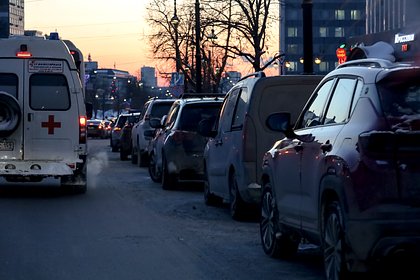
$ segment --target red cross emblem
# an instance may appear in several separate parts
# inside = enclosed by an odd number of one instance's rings
[[[49,115],[48,118],[48,122],[42,122],[41,125],[44,128],[48,128],[48,134],[54,134],[54,129],[57,128],[61,128],[61,122],[54,122],[54,115]]]

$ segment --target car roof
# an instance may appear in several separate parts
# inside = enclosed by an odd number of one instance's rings
[[[340,65],[334,70],[327,74],[324,78],[324,80],[329,79],[334,76],[341,75],[355,75],[363,77],[364,83],[368,84],[375,83],[394,72],[399,71],[410,69],[420,69],[420,67],[409,63],[405,63],[391,62],[389,60],[381,59],[374,59],[371,58],[367,59],[362,59],[349,61],[345,63]]]

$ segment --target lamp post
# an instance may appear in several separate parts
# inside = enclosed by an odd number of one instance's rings
[[[174,14],[171,20],[171,24],[172,24],[175,30],[175,42],[176,68],[176,73],[179,73],[181,69],[180,60],[180,56],[178,42],[178,33],[179,19],[177,15],[176,4],[176,0],[174,0]]]
[[[195,0],[195,11],[196,37],[195,43],[196,55],[196,93],[201,93],[202,91],[202,78],[201,67],[202,69],[201,62],[201,54],[200,41],[201,43],[200,34],[201,27],[200,24],[200,7],[199,0]]]

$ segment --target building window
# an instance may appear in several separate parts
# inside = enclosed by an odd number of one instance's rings
[[[327,37],[328,35],[328,28],[326,27],[319,27],[319,37]]]
[[[351,10],[350,13],[351,16],[351,20],[360,20],[362,19],[361,12],[360,10]]]
[[[287,30],[287,36],[290,37],[298,37],[298,31],[296,27],[289,27]]]
[[[325,61],[322,61],[319,65],[319,71],[322,72],[329,72],[329,63]]]
[[[335,20],[344,20],[345,18],[345,11],[343,10],[335,10]]]
[[[288,44],[287,47],[287,53],[292,54],[297,54],[298,52],[298,45],[296,44]]]
[[[334,37],[345,37],[344,30],[344,28],[342,27],[335,27],[335,33]]]

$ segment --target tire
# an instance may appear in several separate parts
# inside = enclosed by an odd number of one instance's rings
[[[161,182],[162,178],[162,177],[159,170],[157,166],[156,157],[154,153],[151,153],[150,158],[150,160],[148,168],[149,175],[154,182],[159,183]]]
[[[239,221],[243,220],[246,218],[247,208],[246,203],[245,203],[240,195],[236,178],[235,172],[232,172],[229,177],[229,181],[230,201],[230,213],[232,218]]]
[[[204,166],[204,179],[203,184],[204,200],[205,204],[209,206],[216,206],[220,204],[220,200],[217,196],[212,193],[211,193],[209,185],[207,173],[206,168],[206,166]]]
[[[128,158],[128,152],[121,147],[120,150],[120,160],[122,161],[126,161]]]
[[[148,154],[146,153],[139,153],[140,159],[139,158],[138,163],[139,167],[147,167],[149,163],[149,161]]]
[[[137,150],[136,152],[133,148],[131,151],[131,163],[133,164],[137,164],[138,161],[137,156]]]
[[[337,280],[348,279],[350,273],[347,269],[345,259],[346,252],[345,235],[345,228],[342,210],[338,201],[333,201],[326,205],[322,228],[323,228],[322,237],[322,249],[324,261],[324,266],[326,278],[328,280]]]
[[[274,196],[272,190],[271,186],[268,182],[264,187],[261,203],[260,220],[259,224],[260,226],[260,236],[263,249],[267,255],[273,258],[281,258],[286,259],[291,257],[297,253],[299,243],[298,239],[288,232],[279,230],[279,215]]]
[[[175,175],[169,173],[168,168],[167,161],[165,156],[163,156],[162,161],[162,189],[167,190],[171,190],[175,188],[177,183],[177,181],[175,177]]]
[[[21,110],[17,99],[11,95],[5,92],[0,91],[0,137],[5,137],[9,136],[16,130],[20,123],[21,117]]]

